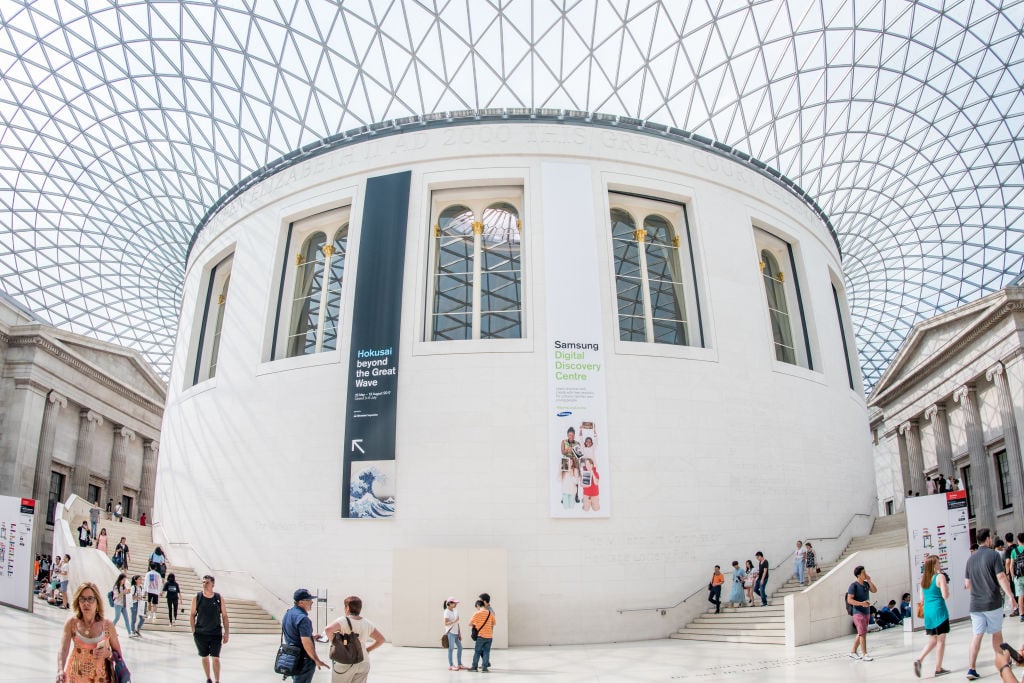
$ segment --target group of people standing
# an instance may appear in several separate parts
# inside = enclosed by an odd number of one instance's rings
[[[460,602],[454,597],[449,597],[445,600],[443,615],[444,630],[443,642],[447,642],[448,662],[450,671],[464,670],[487,673],[490,669],[490,656],[495,618],[495,613],[490,604],[491,598],[488,593],[481,593],[474,605],[476,610],[469,623],[472,631],[476,633],[472,666],[467,669],[462,663],[461,625],[457,607]],[[453,652],[457,652],[457,656],[453,658]]]
[[[758,598],[762,606],[768,606],[767,587],[771,569],[761,550],[755,553],[755,561],[746,560],[742,567],[737,559],[732,562],[731,589],[726,601],[727,606],[735,607],[754,606]],[[794,575],[801,585],[809,585],[820,572],[815,552],[810,542],[804,543],[798,539],[794,556]],[[722,605],[721,595],[725,580],[725,576],[721,571],[720,565],[716,565],[708,585],[708,602],[712,604],[714,613],[719,613]]]

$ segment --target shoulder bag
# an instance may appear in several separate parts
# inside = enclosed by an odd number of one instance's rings
[[[346,616],[346,621],[350,630],[348,633],[335,632],[332,637],[329,655],[332,662],[351,665],[359,663],[363,661],[363,649],[359,638],[359,634],[355,633],[352,627],[350,619]]]
[[[284,643],[284,628],[282,624],[281,641],[275,658],[274,667],[274,672],[281,675],[283,679],[298,674],[301,670],[304,653],[304,648]]]
[[[131,683],[131,674],[121,653],[111,648],[111,656],[107,661],[106,665],[108,670],[108,680],[112,683]],[[109,632],[108,635],[108,644],[109,642]]]
[[[474,624],[471,628],[471,639],[475,641],[478,639],[480,631],[487,624],[493,613],[489,609],[488,616],[478,629]]]

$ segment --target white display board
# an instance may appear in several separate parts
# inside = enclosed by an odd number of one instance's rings
[[[965,566],[970,555],[970,534],[966,491],[955,491],[906,499],[906,514],[913,600],[915,605],[921,598],[921,583],[926,555],[939,555],[942,570],[948,575],[950,595],[947,604],[951,622],[969,616],[969,594],[964,587]],[[913,617],[913,628],[923,628],[923,620],[916,619],[916,608]]]
[[[36,503],[33,499],[5,496],[0,496],[0,604],[25,610],[32,611],[32,599],[34,558],[33,547],[34,520]]]

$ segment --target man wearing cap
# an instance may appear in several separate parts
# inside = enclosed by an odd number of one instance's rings
[[[293,677],[294,683],[310,683],[317,669],[328,665],[318,658],[314,645],[312,625],[308,613],[315,597],[306,589],[300,588],[293,593],[294,606],[287,611],[282,620],[282,628],[284,641],[290,645],[303,648],[304,655]]]

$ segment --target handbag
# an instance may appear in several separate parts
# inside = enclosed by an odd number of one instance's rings
[[[108,675],[108,680],[112,683],[131,683],[131,674],[121,654],[115,650],[111,650],[111,658],[107,659]]]
[[[284,642],[284,630],[282,625],[281,641],[274,662],[274,672],[281,675],[284,678],[300,673],[304,651],[302,647],[290,645]]]
[[[917,604],[916,615],[918,619],[923,619],[924,616],[923,601],[918,601]]]
[[[449,647],[449,635],[447,632],[441,636],[441,646],[446,649]]]
[[[471,639],[475,641],[478,639],[480,631],[488,622],[490,618],[493,613],[489,611],[488,615],[484,622],[481,625],[479,629],[474,625],[471,628]]]
[[[363,650],[358,634],[353,631],[350,619],[346,616],[346,621],[350,630],[348,633],[335,632],[332,637],[329,655],[332,662],[349,665],[359,663],[363,661]]]

